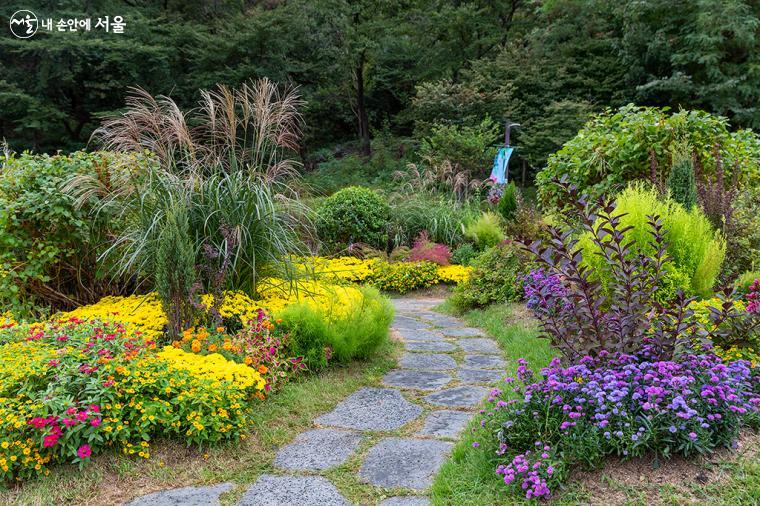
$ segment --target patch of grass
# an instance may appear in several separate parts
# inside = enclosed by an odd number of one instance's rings
[[[315,417],[330,410],[339,402],[356,390],[364,386],[378,384],[383,375],[394,366],[399,350],[398,342],[386,342],[370,359],[328,369],[321,373],[304,377],[289,384],[262,404],[255,415],[254,426],[246,438],[238,443],[212,447],[187,447],[174,441],[153,441],[150,460],[138,460],[113,452],[100,455],[82,471],[73,466],[61,466],[53,469],[47,478],[27,482],[15,488],[0,491],[0,505],[21,505],[38,506],[76,504],[120,505],[138,496],[160,490],[193,485],[213,484],[228,481],[235,483],[237,488],[222,497],[222,505],[235,504],[245,490],[261,473],[279,473],[271,465],[278,448],[291,442],[297,434],[313,428],[312,422]],[[369,493],[347,476],[343,479],[349,490],[342,490],[350,500],[363,500]]]

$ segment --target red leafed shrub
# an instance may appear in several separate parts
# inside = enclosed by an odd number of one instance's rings
[[[413,247],[407,259],[412,262],[423,261],[427,261],[441,265],[450,265],[451,252],[446,245],[441,244],[430,241],[427,231],[422,231],[419,236],[415,239]]]

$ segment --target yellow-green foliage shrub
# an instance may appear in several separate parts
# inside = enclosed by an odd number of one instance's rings
[[[658,298],[664,300],[670,299],[678,288],[691,295],[709,296],[718,277],[726,252],[725,242],[721,234],[715,230],[703,212],[696,206],[689,210],[669,198],[663,196],[655,189],[643,184],[634,184],[622,192],[617,199],[616,215],[622,215],[621,227],[633,226],[627,235],[636,243],[633,249],[649,255],[653,254],[648,216],[658,216],[662,221],[666,232],[668,263],[666,269],[665,284],[658,292]],[[580,236],[579,246],[584,252],[584,262],[600,275],[601,281],[605,284],[610,281],[610,277],[604,275],[608,270],[602,257],[597,254],[598,248],[592,243],[590,233]]]
[[[395,292],[403,294],[413,290],[430,287],[438,283],[439,279],[437,268],[435,264],[428,262],[407,262],[387,263],[383,262],[376,264],[371,280],[371,284],[381,290]]]

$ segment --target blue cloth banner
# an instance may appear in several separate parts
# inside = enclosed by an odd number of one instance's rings
[[[511,147],[503,147],[499,149],[494,160],[493,166],[490,178],[495,184],[506,184],[507,180],[507,171],[509,160],[514,149]]]

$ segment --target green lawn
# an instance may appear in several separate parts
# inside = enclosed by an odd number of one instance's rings
[[[722,452],[698,462],[685,462],[682,458],[663,463],[661,469],[653,469],[651,460],[641,459],[626,462],[612,461],[603,470],[573,474],[567,487],[550,503],[557,505],[597,504],[606,506],[614,504],[648,506],[654,504],[760,505],[760,464],[759,460],[760,439],[757,434],[745,433],[738,452]],[[437,505],[493,505],[524,504],[528,502],[508,494],[485,453],[472,447],[473,442],[489,437],[479,426],[476,418],[460,443],[455,446],[452,456],[435,479],[432,490],[432,504]],[[517,358],[526,358],[535,370],[547,365],[554,354],[548,342],[537,337],[537,322],[531,318],[522,304],[504,304],[467,312],[463,317],[470,325],[484,329],[500,343],[508,363],[507,373],[515,373]],[[452,313],[452,307],[445,303],[438,309]],[[708,480],[704,484],[699,480],[704,475]]]

